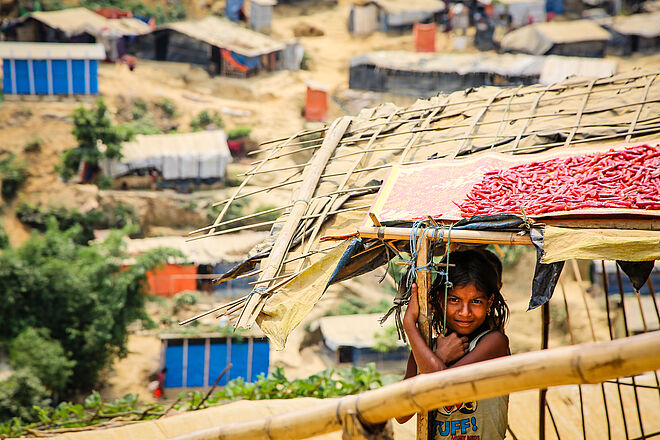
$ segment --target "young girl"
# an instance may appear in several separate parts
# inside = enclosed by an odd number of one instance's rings
[[[438,335],[429,348],[416,325],[419,312],[416,284],[412,286],[411,298],[404,316],[403,326],[410,342],[412,351],[408,361],[405,379],[420,373],[428,373],[491,359],[510,354],[508,338],[504,335],[504,326],[508,316],[508,308],[500,292],[501,282],[501,267],[493,254],[487,255],[482,251],[451,252],[448,278],[450,282],[447,299],[446,321],[447,333],[443,335],[442,330],[445,287],[443,277],[439,276],[430,289],[429,301],[432,314],[432,327]],[[478,401],[458,403],[429,412],[429,439],[449,439],[456,438],[480,440],[503,439],[506,433],[508,402],[508,395]],[[397,419],[401,424],[410,419],[411,415]]]

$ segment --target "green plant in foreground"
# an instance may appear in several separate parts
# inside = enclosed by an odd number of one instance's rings
[[[250,127],[244,126],[238,126],[227,131],[227,137],[229,140],[233,140],[243,138],[249,136],[252,130]]]
[[[137,395],[129,394],[112,402],[104,402],[98,393],[94,392],[80,404],[63,402],[53,408],[42,403],[30,408],[38,414],[38,420],[34,416],[27,418],[17,417],[0,422],[0,436],[18,436],[27,434],[29,430],[49,431],[49,429],[94,426],[121,414],[127,422],[156,419],[163,416],[168,408],[180,411],[189,411],[240,400],[285,399],[304,397],[329,398],[353,394],[377,388],[400,380],[400,376],[394,375],[382,376],[372,363],[363,368],[355,367],[339,370],[327,369],[303,379],[288,380],[282,368],[278,367],[267,376],[260,375],[255,382],[251,383],[239,378],[230,381],[206,400],[204,394],[196,390],[181,393],[174,404],[168,405],[157,403],[140,403]],[[0,400],[2,395],[0,386]]]
[[[213,127],[214,129],[218,129],[224,127],[224,123],[222,119],[217,111],[209,112],[209,110],[202,110],[190,121],[190,126],[193,131],[200,131]]]

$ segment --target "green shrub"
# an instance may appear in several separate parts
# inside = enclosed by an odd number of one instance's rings
[[[7,380],[0,382],[0,420],[6,421],[16,417],[27,422],[36,421],[38,417],[38,411],[34,408],[39,406],[46,407],[50,402],[48,396],[48,392],[39,379],[33,372],[27,369],[20,369],[12,374]]]
[[[136,98],[133,102],[132,117],[134,121],[140,119],[146,115],[148,111],[148,103],[144,99],[140,98]]]
[[[227,137],[229,140],[233,140],[243,138],[249,136],[252,130],[250,127],[244,126],[238,126],[234,128],[227,131]]]
[[[233,201],[226,212],[222,221],[226,221],[242,217],[246,215],[244,212],[249,204],[249,198],[241,198]],[[207,212],[207,218],[209,223],[213,223],[224,207],[224,205],[217,206],[209,205]],[[249,224],[249,220],[242,220],[218,227],[219,230],[231,229]]]
[[[28,175],[27,166],[23,161],[17,160],[13,153],[0,161],[0,181],[2,198],[6,200],[10,200],[14,198],[16,194],[25,181]]]
[[[9,240],[9,236],[8,234],[2,226],[0,223],[0,250],[8,248],[10,243]]]
[[[177,111],[176,107],[174,103],[171,99],[167,98],[161,98],[155,105],[160,108],[167,117],[171,119],[177,115]]]
[[[211,127],[218,129],[224,127],[224,123],[218,112],[214,110],[211,114],[208,110],[202,110],[190,121],[190,126],[193,131],[201,131]]]
[[[34,136],[31,140],[26,143],[23,149],[24,152],[29,153],[37,152],[41,150],[41,146],[42,140],[38,136]]]
[[[199,302],[199,292],[182,292],[174,295],[174,301],[173,312],[175,313],[185,307],[195,305]]]
[[[73,372],[76,362],[68,359],[60,342],[51,338],[49,329],[26,327],[20,334],[9,343],[9,357],[11,366],[15,369],[26,368],[39,378],[41,382],[49,391],[58,393],[65,390],[67,383]]]

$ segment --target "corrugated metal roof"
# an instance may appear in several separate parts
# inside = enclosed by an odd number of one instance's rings
[[[240,26],[228,20],[210,16],[194,21],[184,21],[172,23],[159,27],[159,29],[170,29],[181,33],[198,40],[203,41],[211,45],[230,50],[237,53],[245,56],[252,57],[279,51],[285,49],[285,44],[260,33]]]
[[[167,247],[177,249],[184,254],[187,263],[200,264],[216,264],[221,262],[232,263],[241,261],[251,248],[262,241],[268,236],[268,232],[242,231],[238,233],[208,238],[203,240],[186,241],[187,237],[174,236],[143,238],[145,239],[125,239],[126,249],[129,255],[133,257],[160,247]]]
[[[105,59],[105,50],[103,44],[97,43],[93,44],[73,43],[37,43],[15,42],[0,42],[0,58],[5,59],[77,59],[75,60],[85,59],[100,60]]]
[[[39,12],[35,12],[27,15],[21,18],[22,21],[32,18],[41,22],[51,27],[62,31],[68,36],[78,35],[86,32],[95,36],[111,36],[140,35],[150,33],[151,29],[149,25],[138,19],[132,18],[108,19],[94,12],[84,8],[71,8],[57,11]]]

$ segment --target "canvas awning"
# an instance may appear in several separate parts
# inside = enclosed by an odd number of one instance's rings
[[[602,20],[599,20],[599,24],[623,35],[634,35],[646,38],[652,38],[660,36],[660,12],[644,13],[628,15],[618,15],[614,17],[608,17]]]
[[[285,48],[285,44],[258,32],[240,26],[228,20],[212,16],[208,16],[200,20],[184,21],[166,24],[157,28],[174,30],[190,37],[204,42],[210,45],[229,50],[248,57],[254,57],[280,51]]]
[[[56,11],[38,12],[31,13],[19,19],[22,23],[29,18],[42,22],[48,26],[61,31],[69,37],[86,33],[95,36],[102,36],[106,37],[115,36],[143,35],[151,32],[151,29],[147,23],[135,18],[129,18],[109,19],[85,8],[70,8]]]
[[[519,28],[508,33],[503,37],[500,43],[500,47],[505,51],[520,52],[537,55],[542,55],[549,51],[554,44],[566,44],[583,42],[606,41],[610,39],[610,33],[591,20],[575,20],[577,21],[536,23]]]
[[[331,350],[335,351],[341,346],[360,348],[372,348],[377,345],[378,341],[376,335],[383,334],[386,329],[393,326],[393,324],[381,325],[380,320],[383,314],[374,314],[345,315],[341,316],[328,316],[319,319],[319,325],[324,342]],[[401,341],[397,341],[398,347],[407,345]]]
[[[263,182],[278,182],[276,186],[295,188],[289,208],[272,229],[270,240],[260,248],[260,252],[224,278],[231,279],[261,261],[261,267],[273,266],[276,275],[262,278],[259,287],[250,298],[243,298],[243,310],[234,307],[232,314],[241,315],[240,326],[269,319],[270,329],[261,328],[272,338],[276,328],[280,339],[294,323],[283,306],[280,315],[263,313],[276,303],[283,287],[298,282],[297,290],[287,287],[288,301],[307,302],[295,292],[305,292],[305,298],[313,298],[305,307],[312,307],[329,283],[371,271],[395,255],[385,247],[358,242],[347,245],[358,258],[345,258],[346,253],[332,257],[328,254],[338,246],[337,242],[320,240],[327,235],[353,237],[366,218],[378,190],[394,164],[409,165],[427,162],[432,159],[461,160],[496,152],[515,157],[557,149],[586,148],[624,143],[641,143],[659,138],[660,84],[655,79],[659,72],[636,71],[606,78],[571,78],[558,84],[511,88],[486,87],[418,101],[408,108],[399,108],[390,103],[364,110],[356,117],[350,119],[346,131],[338,121],[318,132],[302,132],[264,145],[262,157],[248,174],[245,185],[259,179]],[[335,274],[314,283],[305,281],[298,274],[316,272],[312,266],[322,259],[334,259]],[[305,215],[293,221],[293,236],[282,236],[283,226],[293,211],[302,209]],[[293,151],[317,151],[309,164],[295,163]],[[271,250],[280,245],[285,250],[281,259],[270,258]],[[253,193],[242,188],[227,203]],[[314,191],[308,199],[301,199],[301,189],[309,187]],[[211,225],[199,233],[220,234]],[[313,168],[321,170],[317,180],[313,179]],[[421,201],[413,189],[410,196]],[[322,153],[328,156],[327,162],[322,161]]]
[[[161,172],[164,179],[215,178],[224,178],[226,166],[232,159],[227,143],[224,131],[219,130],[192,133],[153,135],[137,135],[133,141],[127,142],[122,145],[122,158],[118,160],[104,160],[101,164],[104,173],[112,177],[122,176],[134,170],[141,169],[156,168]]]
[[[186,237],[173,236],[153,237],[138,239],[125,238],[126,250],[130,256],[135,256],[157,248],[164,247],[175,249],[183,254],[186,263],[212,265],[222,262],[229,263],[236,263],[242,261],[251,248],[260,243],[268,236],[268,232],[248,231],[243,231],[239,233],[230,235],[214,237],[208,240],[187,241]]]

